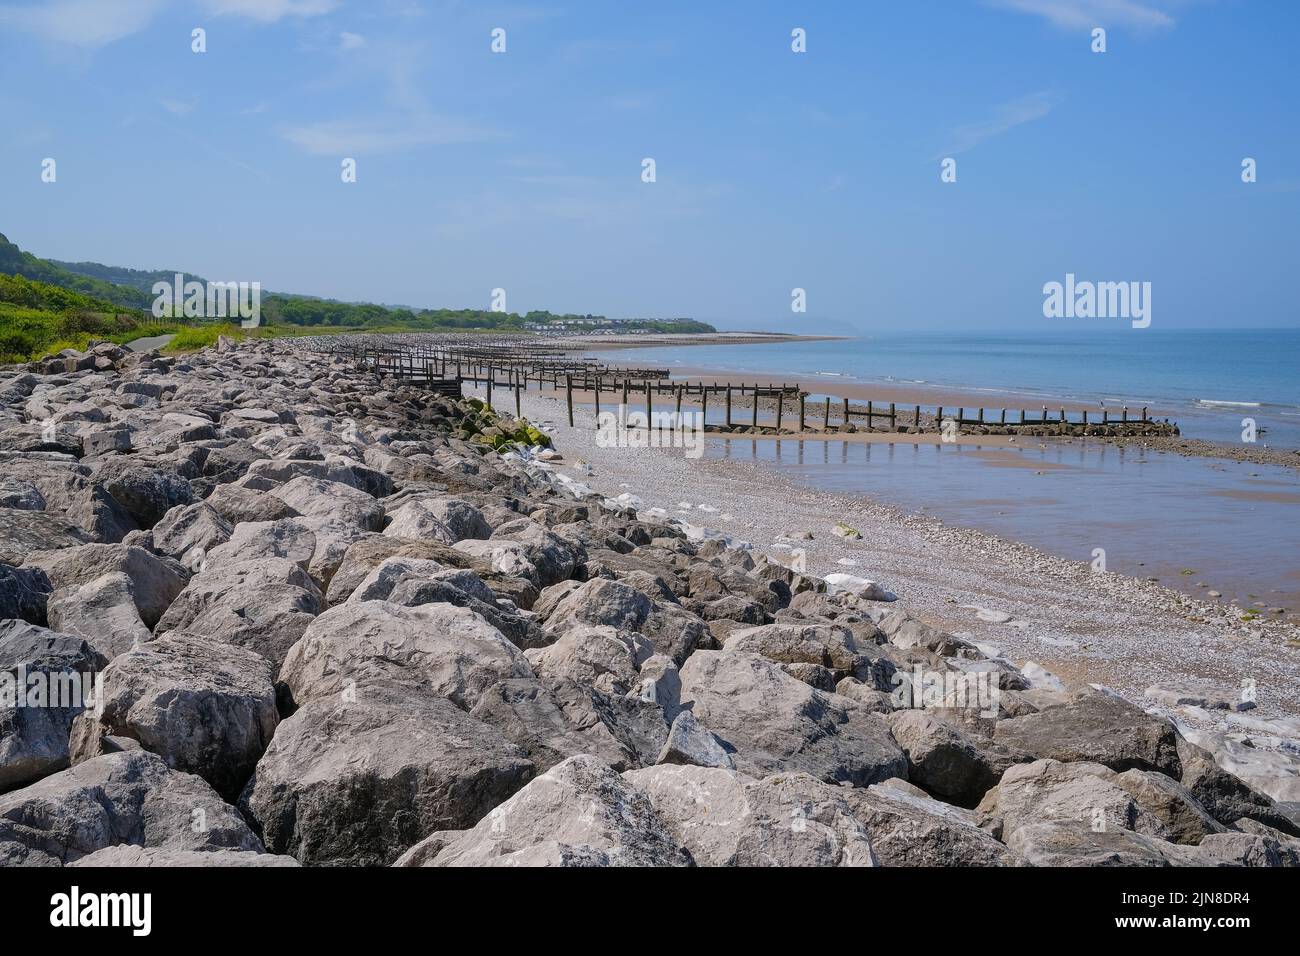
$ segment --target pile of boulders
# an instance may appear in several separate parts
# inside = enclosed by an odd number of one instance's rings
[[[58,865],[1004,865],[1179,864],[1295,865],[1300,862],[1300,814],[1228,772],[1162,717],[1097,687],[1075,694],[901,611],[884,589],[817,580],[687,524],[591,492],[554,456],[498,450],[462,437],[479,408],[269,340],[171,358],[149,353],[86,365],[70,356],[0,378],[0,689],[0,863]]]

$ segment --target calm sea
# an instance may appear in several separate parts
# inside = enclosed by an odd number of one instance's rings
[[[1244,606],[1286,607],[1292,618],[1300,608],[1300,470],[1185,456],[1091,442],[1026,442],[1016,448],[855,444],[832,441],[755,441],[738,438],[708,443],[709,456],[758,460],[811,486],[864,495],[1025,542],[1074,560],[1087,561],[1095,548],[1106,549],[1111,570],[1151,577],[1200,597],[1215,589]],[[1063,334],[1035,339],[1011,335],[879,335],[844,341],[651,349],[604,353],[608,361],[697,368],[798,377],[807,389],[834,394],[836,381],[1024,394],[1059,400],[1149,407],[1180,422],[1184,435],[1228,442],[1241,441],[1242,419],[1251,416],[1264,431],[1258,439],[1276,447],[1300,448],[1300,330],[1162,332],[1149,329],[1120,334]]]
[[[840,341],[638,349],[635,354],[638,363],[795,375],[813,392],[819,380],[833,394],[835,381],[959,388],[969,391],[1008,392],[1058,400],[1151,407],[1179,422],[1184,435],[1220,441],[1240,441],[1243,417],[1252,417],[1265,431],[1257,440],[1276,447],[1300,448],[1300,330],[1177,331],[1128,329],[1029,335],[964,335],[929,333],[890,333]],[[630,352],[603,353],[606,360],[628,362]]]

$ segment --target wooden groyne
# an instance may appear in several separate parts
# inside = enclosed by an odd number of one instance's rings
[[[520,415],[522,393],[532,388],[564,394],[569,424],[574,424],[574,404],[591,404],[599,417],[602,410],[645,411],[649,419],[669,413],[697,415],[707,432],[765,437],[791,435],[810,437],[871,432],[904,434],[1078,436],[1121,437],[1178,435],[1177,424],[1152,418],[1147,407],[1090,410],[971,408],[857,400],[805,390],[799,383],[730,383],[672,380],[668,369],[611,365],[588,358],[575,358],[534,337],[466,333],[312,337],[295,340],[298,347],[340,358],[380,377],[422,385],[443,394],[460,395],[466,383],[485,390],[487,404],[499,410],[503,397]]]

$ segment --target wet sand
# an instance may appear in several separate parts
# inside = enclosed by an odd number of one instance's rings
[[[970,639],[993,644],[1010,658],[1039,661],[1075,688],[1095,681],[1139,697],[1150,684],[1186,678],[1235,687],[1248,678],[1259,685],[1260,716],[1300,713],[1300,628],[1269,616],[1242,620],[1242,609],[1125,573],[1091,571],[1086,550],[1072,561],[1004,535],[954,524],[877,498],[808,486],[807,475],[847,453],[846,467],[862,474],[862,455],[943,460],[936,471],[960,482],[963,469],[947,466],[948,457],[969,456],[970,465],[981,469],[986,458],[968,447],[912,447],[782,439],[779,446],[791,451],[801,446],[814,460],[776,466],[758,456],[778,442],[709,438],[704,459],[691,460],[675,449],[599,447],[591,407],[576,408],[574,428],[567,427],[563,398],[531,392],[524,396],[524,413],[534,422],[551,424],[564,469],[610,497],[627,492],[642,497],[644,508],[653,508],[752,543],[756,550],[788,561],[791,544],[805,549],[812,573],[846,572],[876,579],[898,595],[903,606],[936,625]],[[1002,500],[1010,505],[1079,506],[1052,469],[1040,476],[1019,467],[988,471],[1048,483],[1037,494],[980,492],[970,496],[983,508]],[[882,489],[907,488],[910,473],[878,469]],[[1007,612],[1013,619],[1003,625],[980,621],[968,604]],[[863,533],[860,541],[845,540],[829,533],[836,521],[845,521]],[[1128,515],[1095,513],[1093,528],[1130,525]],[[1098,452],[1137,463],[1132,451],[1100,445]],[[589,476],[570,470],[584,460],[596,470]],[[810,531],[812,540],[792,540],[781,536]],[[1051,461],[1053,449],[1034,449]],[[1194,537],[1195,525],[1182,529]]]

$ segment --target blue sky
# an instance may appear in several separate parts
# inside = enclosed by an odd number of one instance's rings
[[[1295,286],[1300,215],[1300,73],[1292,63],[1300,34],[1300,4],[1282,0],[924,0],[912,2],[437,2],[433,0],[0,0],[0,232],[35,254],[260,282],[269,289],[420,306],[488,307],[492,288],[506,288],[508,308],[701,318],[730,328],[1047,330],[1041,286],[1072,272],[1082,279],[1151,281],[1153,328],[1300,325]],[[940,159],[957,158],[957,183],[940,183]],[[358,183],[340,182],[341,158],[357,158]],[[1107,53],[1090,52],[1092,26],[1107,28]],[[807,314],[790,312],[791,288],[807,289]],[[1259,182],[1241,183],[1240,162],[1255,157]],[[41,183],[41,160],[57,159],[58,182]],[[208,53],[191,53],[192,28],[206,29]],[[492,28],[506,29],[507,53],[490,52]],[[792,28],[807,30],[807,53],[790,51]],[[657,182],[641,182],[642,158],[656,159]]]

